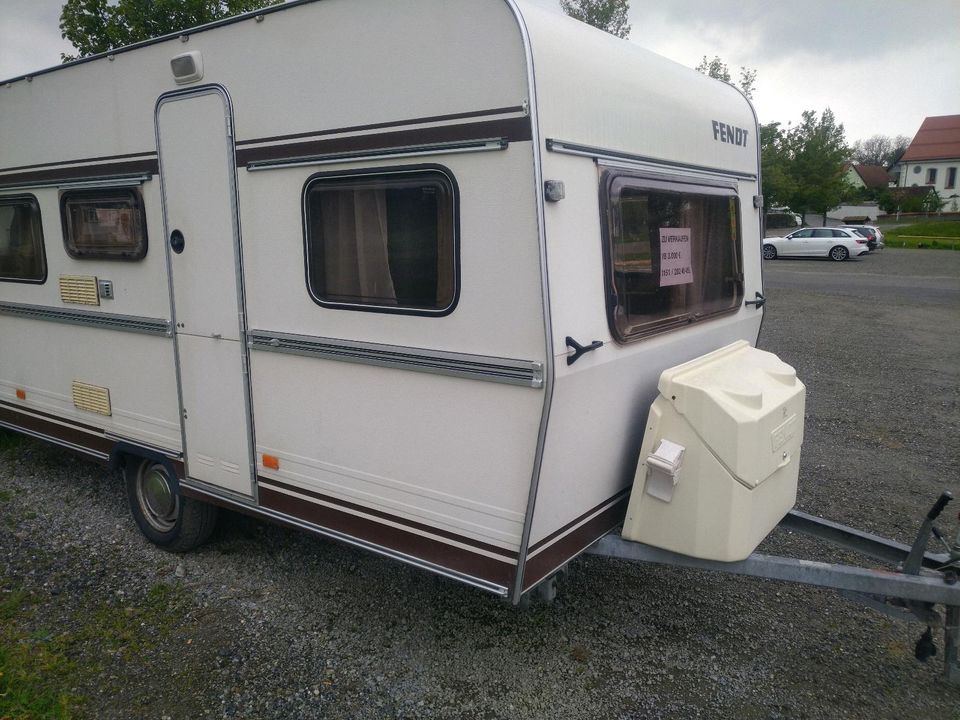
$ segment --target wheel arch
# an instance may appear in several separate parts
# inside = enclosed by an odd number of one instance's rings
[[[155,462],[163,465],[169,476],[175,491],[180,494],[180,486],[179,482],[181,474],[177,470],[177,464],[168,456],[158,451],[146,448],[124,441],[120,441],[115,444],[110,453],[108,464],[111,471],[124,471],[130,460]]]

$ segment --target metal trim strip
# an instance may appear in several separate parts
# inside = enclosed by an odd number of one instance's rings
[[[0,400],[0,411],[7,410],[23,415],[28,415],[43,420],[61,424],[68,425],[72,428],[97,435],[105,435],[106,432],[104,428],[85,424],[74,420],[41,410],[37,409],[31,405],[17,404],[4,400]]]
[[[531,544],[528,551],[528,559],[559,540],[561,537],[566,535],[583,525],[605,510],[628,497],[632,490],[633,485],[629,485],[619,492],[579,516],[536,542]]]
[[[75,452],[83,454],[102,462],[109,461],[109,454],[98,451],[79,445],[55,438],[37,431],[30,430],[2,420],[0,420],[0,428],[5,428],[15,432],[35,438],[66,449]]]
[[[347,155],[365,155],[389,149],[401,149],[427,145],[438,146],[486,141],[492,138],[510,142],[530,141],[531,137],[531,121],[527,116],[396,130],[381,133],[348,135],[340,137],[236,148],[236,162],[238,166],[273,161],[301,161],[305,158],[338,154]]]
[[[449,352],[443,351],[274,332],[263,330],[251,330],[248,334],[248,343],[251,349],[366,364],[537,388],[544,387],[543,363],[532,361]]]
[[[541,294],[543,305],[544,341],[545,354],[543,406],[538,431],[537,444],[532,463],[530,483],[519,552],[519,559],[510,597],[513,604],[519,604],[523,594],[528,553],[544,456],[554,389],[554,346],[545,222],[544,179],[535,67],[531,39],[523,14],[514,0],[503,0],[515,17],[523,44],[529,97],[528,102],[530,117],[529,127],[532,143],[532,152],[537,229],[540,254]]]
[[[272,521],[345,543],[463,583],[502,597],[508,593],[505,585],[450,568],[390,547],[371,538],[366,539],[322,525],[306,517],[293,514],[294,507],[303,511],[308,517],[313,509],[323,509],[318,505],[313,505],[305,500],[281,494],[264,488],[267,502],[277,502],[288,506],[284,508],[273,508],[266,505],[253,506],[205,489],[185,479],[180,485],[186,494],[257,517],[262,517]],[[382,528],[382,532],[395,536],[402,536],[410,540],[420,539],[420,544],[440,547],[442,545],[449,559],[455,557],[478,558],[473,552],[459,550],[405,531],[394,529],[379,523],[371,523]],[[361,521],[345,513],[331,509],[330,512],[356,523]]]
[[[57,186],[68,183],[109,183],[122,180],[133,180],[146,175],[148,179],[159,172],[158,160],[154,157],[136,161],[77,166],[0,174],[0,189],[4,190],[22,187],[29,188],[36,187]]]
[[[88,427],[64,418],[59,418],[43,413],[38,413],[28,407],[20,409],[7,406],[0,408],[0,426],[8,428],[103,460],[109,458],[109,443],[101,432],[91,432],[82,428]]]
[[[354,152],[336,153],[297,158],[257,161],[248,163],[246,167],[247,171],[257,171],[282,168],[333,164],[347,162],[441,155],[496,151],[506,150],[510,142],[502,137],[472,141],[432,144]]]
[[[0,302],[0,314],[10,316],[69,324],[168,337],[172,337],[172,326],[170,320],[137,316],[111,314],[80,310],[4,302]]]
[[[239,141],[235,144],[239,147],[252,145],[282,142],[323,136],[353,134],[385,129],[427,124],[448,123],[459,120],[504,115],[528,114],[526,108],[522,105],[510,107],[489,109],[434,116],[389,121],[363,125],[359,125],[336,128],[330,128],[292,134],[257,138]]]
[[[97,179],[65,183],[59,185],[60,189],[66,190],[83,189],[120,188],[127,188],[138,187],[153,177],[148,174],[136,175],[105,179]]]
[[[594,147],[552,139],[546,139],[546,147],[548,151],[564,154],[587,157],[602,162],[625,162],[639,164],[649,164],[660,167],[668,167],[695,171],[728,178],[732,177],[748,180],[757,180],[758,176],[754,174],[699,165],[666,160],[661,158],[645,156],[613,150]]]
[[[68,160],[8,167],[0,168],[0,173],[9,173],[20,170],[35,170],[44,168],[63,167],[81,165],[94,165],[98,163],[105,163],[110,161],[127,160],[134,158],[142,159],[145,158],[156,158],[156,152],[152,150],[116,155],[74,159]]]
[[[524,591],[529,591],[541,581],[548,578],[598,540],[622,525],[630,495],[626,495],[608,505],[606,508],[550,544],[542,547],[535,554],[527,556],[526,571],[523,586]]]
[[[349,512],[357,513],[398,525],[411,532],[424,533],[470,547],[482,552],[495,555],[509,562],[517,562],[517,552],[421,522],[370,507],[361,504],[264,476],[258,474],[258,482],[260,486],[299,495],[321,504],[332,505]]]

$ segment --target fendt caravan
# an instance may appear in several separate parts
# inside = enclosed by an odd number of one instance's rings
[[[623,525],[623,537],[688,555],[727,561],[745,558],[794,504],[803,427],[803,387],[784,363],[754,348],[763,315],[758,125],[750,103],[735,89],[549,10],[515,0],[303,0],[64,65],[0,84],[0,424],[123,467],[133,516],[149,539],[172,550],[185,550],[208,536],[218,505],[241,510],[358,545],[518,601],[598,539]]]

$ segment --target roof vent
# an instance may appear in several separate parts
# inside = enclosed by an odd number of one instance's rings
[[[191,51],[173,57],[170,62],[172,72],[177,84],[186,84],[200,80],[203,76],[203,63],[200,51]]]

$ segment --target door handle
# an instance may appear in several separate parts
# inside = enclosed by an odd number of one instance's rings
[[[183,252],[185,245],[185,240],[183,234],[180,230],[176,229],[170,234],[170,247],[174,253],[179,254]]]

